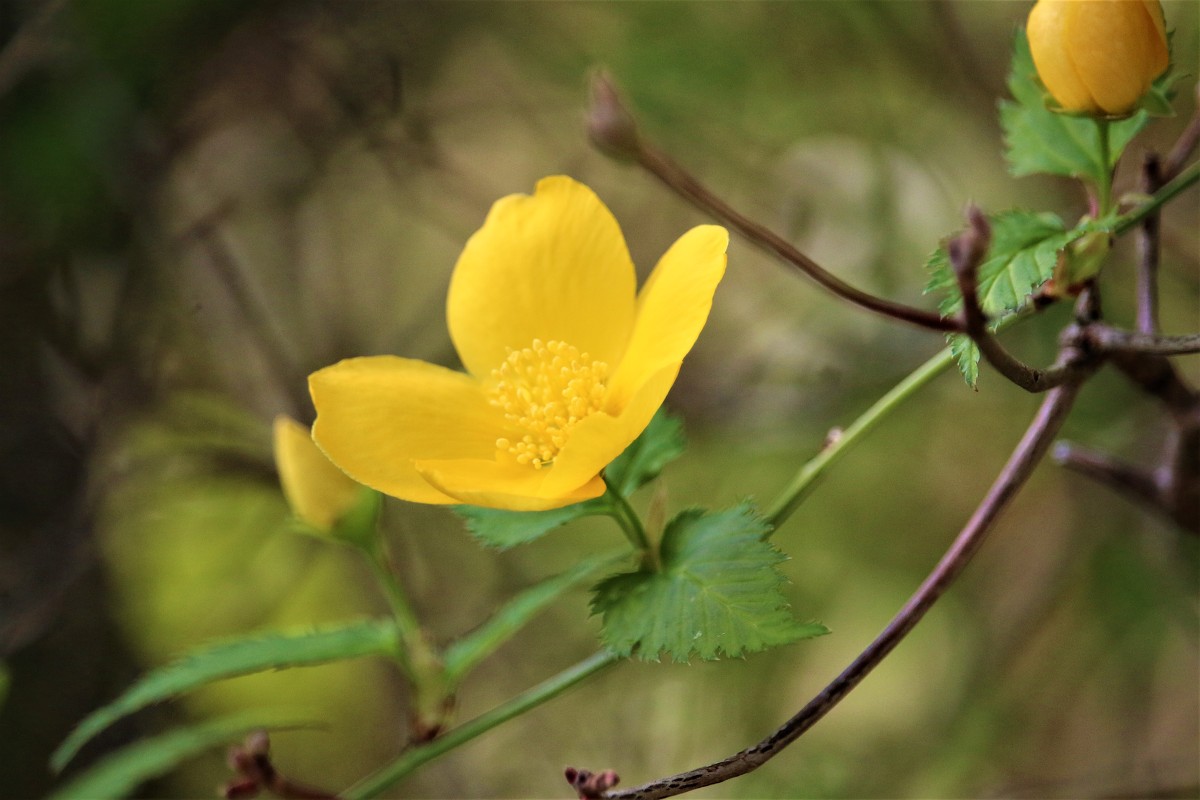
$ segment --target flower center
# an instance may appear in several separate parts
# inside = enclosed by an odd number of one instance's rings
[[[518,439],[500,438],[495,442],[498,449],[513,455],[518,463],[539,469],[550,464],[569,438],[571,429],[581,420],[601,408],[604,397],[608,366],[605,362],[596,361],[570,344],[553,340],[546,342],[535,339],[530,347],[517,350],[509,349],[505,361],[491,373],[494,383],[489,390],[489,402],[503,411],[506,419],[522,436]]]

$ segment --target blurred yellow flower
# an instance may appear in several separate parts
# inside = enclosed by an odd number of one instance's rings
[[[1035,66],[1044,85],[1065,111],[1122,115],[1133,109],[1155,79],[1169,67],[1169,56],[1163,11],[1159,0],[1038,0],[1028,17],[1027,34]]]
[[[397,498],[431,504],[462,503],[513,510],[539,510],[563,506],[601,495],[606,490],[600,472],[638,436],[659,408],[707,319],[716,287],[725,271],[728,235],[723,227],[708,225],[692,228],[671,246],[637,295],[635,270],[616,219],[589,188],[565,176],[540,180],[533,195],[509,195],[494,204],[482,228],[470,238],[455,267],[447,301],[447,325],[466,374],[416,360],[388,356],[351,358],[310,375],[310,390],[318,413],[313,437],[330,459],[358,481]]]
[[[324,533],[330,533],[337,523],[362,500],[362,493],[367,490],[334,465],[320,450],[313,441],[309,429],[287,415],[280,415],[275,418],[273,427],[275,460],[285,498],[297,518]]]

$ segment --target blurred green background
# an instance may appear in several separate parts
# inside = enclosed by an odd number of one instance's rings
[[[441,311],[451,265],[493,200],[561,172],[591,184],[618,217],[643,275],[680,232],[708,220],[641,173],[589,150],[581,127],[587,71],[603,64],[626,91],[647,132],[736,206],[783,232],[842,278],[877,292],[922,305],[923,259],[958,222],[965,202],[1056,210],[1072,220],[1085,210],[1080,188],[1065,181],[1006,178],[996,115],[1013,31],[1029,3],[918,2],[339,3],[218,0],[2,0],[0,10],[0,795],[36,797],[52,786],[45,759],[76,722],[152,667],[213,637],[384,612],[363,566],[340,548],[290,532],[270,457],[269,421],[278,411],[311,420],[304,375],[345,356],[391,353],[456,365]],[[1194,797],[1200,784],[1196,541],[1083,479],[1043,465],[956,588],[883,666],[806,737],[760,771],[696,797]],[[567,797],[562,767],[616,768],[627,786],[712,761],[758,740],[800,707],[872,638],[917,585],[977,503],[1038,402],[985,370],[978,394],[949,373],[903,408],[833,472],[778,535],[797,615],[824,621],[834,634],[742,660],[707,664],[627,664],[436,762],[393,790],[400,797]],[[668,402],[685,420],[693,447],[664,474],[670,509],[774,496],[821,441],[938,348],[939,337],[879,321],[845,306],[735,238],[711,320]],[[329,725],[274,737],[278,765],[295,778],[340,789],[397,753],[406,716],[406,691],[386,664],[367,660],[233,681],[131,718],[88,747],[76,767],[168,725],[245,707],[291,709]],[[611,523],[579,524],[502,555],[477,547],[451,512],[390,501],[384,514],[397,560],[423,619],[442,642],[470,629],[514,591],[621,541]],[[461,691],[459,719],[469,718],[593,651],[596,631],[581,590],[556,605],[482,666]],[[1090,384],[1064,435],[1139,461],[1153,461],[1165,430],[1158,408],[1108,371]],[[1198,328],[1197,195],[1192,190],[1165,216],[1162,323],[1172,333]],[[1156,122],[1131,148],[1126,166],[1170,145],[1194,109],[1200,5],[1166,4],[1183,81],[1177,117]],[[204,797],[229,776],[218,754],[143,788],[144,796]],[[1123,242],[1104,276],[1106,311],[1117,323],[1131,320],[1132,246]],[[1010,334],[1014,349],[1036,362],[1050,357],[1063,308]],[[1133,170],[1123,169],[1117,191],[1132,189]],[[1200,361],[1178,360],[1194,381]]]

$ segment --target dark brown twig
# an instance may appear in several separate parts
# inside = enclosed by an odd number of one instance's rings
[[[1098,323],[1088,327],[1086,338],[1090,345],[1099,351],[1111,354],[1118,354],[1157,356],[1182,355],[1200,353],[1200,333],[1177,336],[1164,336],[1147,333],[1125,331],[1105,324]]]
[[[950,241],[947,246],[948,255],[958,282],[963,301],[963,321],[966,334],[976,343],[985,359],[1006,378],[1027,391],[1035,393],[1046,391],[1062,384],[1072,378],[1078,368],[1073,360],[1067,360],[1047,369],[1037,369],[1025,363],[1008,352],[988,328],[988,319],[979,302],[977,288],[978,269],[987,252],[991,237],[990,225],[982,212],[973,205],[968,208],[967,215],[969,224],[967,230]]]
[[[669,156],[649,143],[639,134],[636,123],[608,77],[598,72],[592,79],[592,100],[588,118],[588,130],[591,139],[599,148],[616,157],[634,162],[653,175],[670,189],[700,209],[727,224],[753,244],[780,258],[835,295],[853,304],[881,315],[926,329],[943,332],[957,332],[962,328],[957,321],[934,313],[877,297],[850,285],[830,273],[779,235],[738,212],[714,194]]]
[[[713,764],[626,790],[606,793],[606,800],[651,800],[678,795],[705,786],[713,785],[750,772],[765,763],[808,730],[858,685],[910,632],[965,568],[999,515],[1012,500],[1044,455],[1072,405],[1086,372],[1079,372],[1074,379],[1050,391],[1028,429],[984,499],[932,572],[883,631],[849,666],[793,717],[760,743]]]
[[[231,800],[254,797],[265,791],[285,800],[338,800],[338,796],[291,780],[278,771],[270,759],[270,743],[267,731],[258,731],[249,735],[243,744],[231,747],[228,754],[228,764],[235,773],[235,778],[222,787],[222,796]]]

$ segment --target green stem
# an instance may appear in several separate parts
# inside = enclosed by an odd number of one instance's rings
[[[1143,219],[1156,211],[1166,203],[1187,189],[1196,184],[1200,177],[1200,162],[1195,162],[1180,173],[1151,196],[1148,200],[1117,219],[1113,229],[1115,234],[1121,235],[1139,224]]]
[[[646,554],[651,551],[650,541],[640,520],[636,513],[617,489],[605,478],[605,483],[608,488],[605,498],[610,506],[611,512],[610,516],[617,522],[626,536],[634,547],[641,553]]]
[[[401,647],[397,657],[403,670],[410,679],[415,679],[414,668],[414,647],[422,647],[417,642],[425,642],[419,622],[407,596],[390,566],[382,543],[377,543],[369,549],[364,548],[364,552],[376,578],[385,594],[400,633]]]
[[[871,430],[894,409],[952,363],[955,359],[950,350],[946,348],[920,366],[897,384],[803,466],[792,481],[764,514],[772,527],[772,533],[794,512],[819,477],[849,451],[851,447]]]
[[[585,679],[618,661],[619,657],[608,651],[601,651],[509,700],[501,705],[451,730],[432,741],[407,750],[390,764],[352,787],[341,795],[346,800],[366,800],[377,796],[424,764],[486,732],[552,699]]]
[[[1097,218],[1101,218],[1108,214],[1111,209],[1112,201],[1112,182],[1114,166],[1111,162],[1110,129],[1109,121],[1105,119],[1094,118],[1098,129],[1101,164],[1101,179],[1098,186],[1098,206]]]

